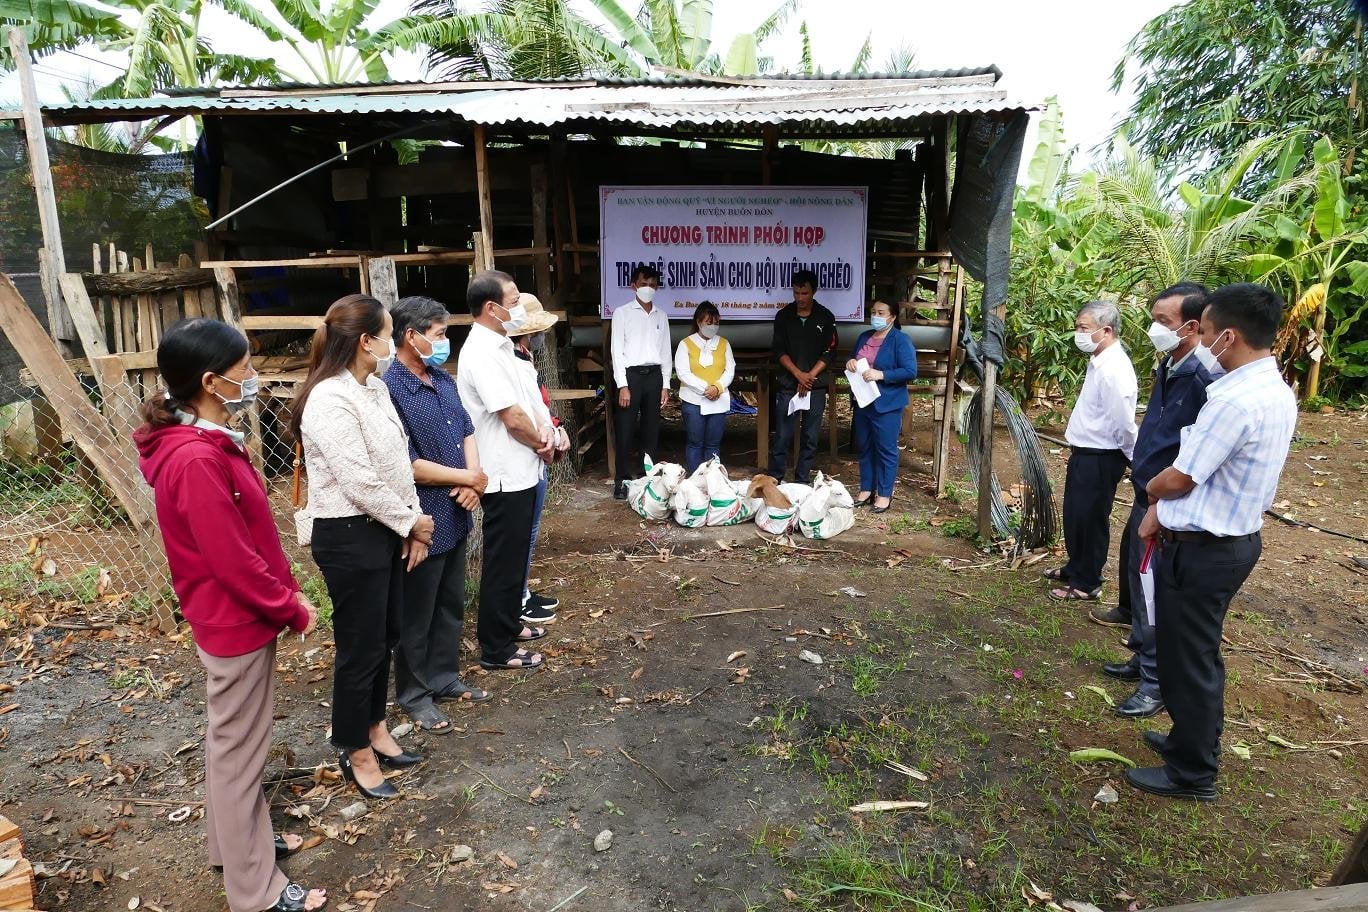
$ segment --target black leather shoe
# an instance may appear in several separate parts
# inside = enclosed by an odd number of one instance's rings
[[[1156,730],[1147,730],[1142,733],[1143,741],[1149,748],[1162,757],[1167,747],[1168,736],[1163,732]]]
[[[615,483],[613,493],[614,499],[626,501],[627,497],[627,485],[625,481]]]
[[[1128,681],[1139,681],[1141,676],[1139,667],[1132,660],[1124,663],[1107,663],[1102,666],[1103,673],[1116,679]]]
[[[1127,699],[1114,708],[1117,715],[1132,718],[1147,718],[1156,714],[1164,709],[1164,704],[1162,700],[1153,698],[1137,690]]]
[[[1214,786],[1196,786],[1182,785],[1172,781],[1162,766],[1150,768],[1138,768],[1127,770],[1126,777],[1128,783],[1139,790],[1164,797],[1207,802],[1216,801],[1217,795]]]
[[[399,793],[397,789],[387,781],[382,781],[376,788],[368,788],[360,784],[355,775],[350,758],[350,752],[343,751],[339,753],[339,766],[344,778],[354,784],[364,797],[368,799],[385,799],[398,797]]]
[[[372,749],[378,763],[383,767],[391,769],[402,769],[414,766],[423,761],[422,755],[413,754],[401,750],[400,754],[392,756],[384,754],[378,750]]]
[[[1098,608],[1092,610],[1089,615],[1092,621],[1101,625],[1127,628],[1131,627],[1132,623],[1130,614],[1123,611],[1118,607],[1114,606],[1106,609]]]

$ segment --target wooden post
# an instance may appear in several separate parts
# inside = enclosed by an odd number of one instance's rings
[[[537,295],[546,307],[550,305],[552,291],[551,280],[551,261],[548,245],[548,194],[547,171],[545,164],[538,163],[531,166],[531,189],[533,245],[538,251],[533,257]]]
[[[394,260],[389,257],[375,257],[367,260],[366,269],[369,279],[369,294],[381,302],[387,308],[391,307],[398,299],[397,276]]]
[[[948,453],[953,422],[956,374],[960,351],[959,339],[965,292],[964,270],[957,267],[955,299],[951,319],[951,332],[947,366],[946,385],[939,425],[937,429],[937,445],[934,460],[934,470],[937,498],[944,495],[948,472]]]
[[[770,416],[772,406],[770,370],[768,358],[760,364],[757,374],[757,467],[760,472],[768,471],[769,455],[769,438]]]
[[[76,377],[8,277],[0,275],[0,328],[33,374],[47,398],[62,417],[64,428],[96,468],[135,525],[141,526],[155,521],[149,488],[142,483],[131,445],[116,438],[109,425],[89,400]]]
[[[486,130],[483,124],[474,124],[473,129],[473,139],[480,221],[484,269],[494,269],[494,228],[492,218],[492,207],[486,145]]]
[[[118,355],[104,355],[89,359],[102,395],[105,415],[116,437],[123,439],[129,438],[139,423],[139,405],[138,398],[128,380],[128,374],[122,357]]]
[[[947,145],[948,141],[949,117],[943,117],[936,120],[932,129],[932,145],[925,174],[927,195],[928,221],[928,231],[927,250],[947,250],[948,198],[947,173],[948,161]]]
[[[605,445],[609,478],[614,484],[617,478],[616,437],[615,423],[618,389],[613,379],[613,364],[611,356],[611,320],[603,320],[601,324],[601,346],[604,377],[604,407]]]
[[[85,287],[83,277],[77,273],[62,273],[59,277],[60,288],[87,359],[91,360],[109,354],[103,325],[96,312]]]
[[[71,357],[69,342],[75,338],[75,330],[62,300],[59,278],[66,270],[60,227],[43,124],[32,71],[28,45],[22,32],[17,28],[9,28],[9,45],[20,82],[23,122],[31,177],[35,192],[45,254],[40,256],[41,280],[46,302],[50,334],[59,344],[59,350],[63,357]]]
[[[214,267],[213,270],[218,293],[219,310],[223,321],[243,330],[239,293],[234,271],[231,267]]]

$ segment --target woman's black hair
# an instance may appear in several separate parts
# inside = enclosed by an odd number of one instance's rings
[[[165,331],[157,348],[157,365],[166,393],[158,392],[142,406],[141,413],[145,425],[152,428],[180,424],[177,411],[196,413],[192,402],[201,392],[203,374],[212,373],[222,375],[248,354],[248,342],[242,333],[224,322],[206,318],[192,318],[179,321]]]
[[[711,301],[703,300],[696,308],[692,318],[695,332],[701,332],[701,320],[706,316],[711,316],[715,318],[720,322],[720,313],[717,307]]]

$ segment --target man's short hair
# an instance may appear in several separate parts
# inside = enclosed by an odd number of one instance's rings
[[[1196,282],[1182,281],[1168,287],[1156,294],[1150,301],[1151,308],[1158,301],[1181,295],[1180,314],[1183,323],[1199,320],[1206,306],[1210,290],[1204,285]]]
[[[1253,283],[1237,283],[1218,288],[1210,293],[1207,300],[1206,315],[1216,330],[1236,329],[1246,344],[1257,350],[1271,348],[1285,309],[1285,303],[1281,296],[1265,286]]]
[[[413,329],[421,335],[426,334],[438,320],[445,325],[449,313],[443,304],[428,296],[415,295],[402,298],[389,308],[393,323],[393,335],[396,340],[401,340],[408,329]]]
[[[792,279],[792,286],[809,286],[815,292],[818,288],[818,279],[816,274],[810,270],[799,270],[794,273]]]
[[[1101,300],[1094,300],[1082,306],[1078,313],[1078,317],[1089,313],[1097,323],[1099,328],[1108,327],[1112,329],[1114,334],[1119,336],[1121,325],[1120,313],[1118,307],[1113,303]]]
[[[514,281],[510,274],[497,270],[487,270],[472,277],[467,290],[467,304],[472,317],[478,317],[482,314],[483,306],[488,300],[501,304],[504,296],[504,288]]]
[[[655,280],[658,284],[661,277],[659,271],[653,267],[645,264],[639,264],[634,268],[632,282],[646,281]]]

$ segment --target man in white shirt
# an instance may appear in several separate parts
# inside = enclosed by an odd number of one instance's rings
[[[1062,600],[1098,600],[1103,580],[1101,574],[1109,549],[1110,517],[1117,487],[1129,463],[1138,432],[1135,419],[1138,386],[1134,369],[1119,340],[1120,314],[1115,304],[1097,300],[1081,307],[1075,321],[1074,342],[1090,358],[1084,382],[1064,435],[1071,449],[1067,467],[1062,513],[1068,563],[1044,575],[1063,584],[1049,592],[1051,598]]]
[[[1272,503],[1295,429],[1296,403],[1270,351],[1285,307],[1281,297],[1263,286],[1243,282],[1213,291],[1201,321],[1203,343],[1225,373],[1207,387],[1207,401],[1194,424],[1182,430],[1180,448],[1173,465],[1156,475],[1145,488],[1151,504],[1138,530],[1141,540],[1156,540],[1159,555],[1155,568],[1155,626],[1160,690],[1173,724],[1167,736],[1147,731],[1145,740],[1164,757],[1164,766],[1127,770],[1127,780],[1138,789],[1162,796],[1207,801],[1216,800],[1215,780],[1224,714],[1224,666],[1220,651],[1225,611],[1260,557],[1262,516]]]
[[[457,377],[458,392],[474,426],[474,436],[488,480],[481,502],[483,513],[483,549],[479,599],[478,632],[482,666],[491,669],[530,669],[542,666],[544,658],[517,645],[545,637],[545,629],[522,626],[520,617],[537,487],[543,463],[550,463],[559,441],[548,419],[535,383],[520,365],[507,334],[524,326],[527,316],[511,276],[491,269],[472,277],[466,297],[474,324],[459,354]]]
[[[634,300],[615,309],[611,317],[610,353],[618,407],[615,419],[615,473],[614,498],[626,500],[626,481],[640,474],[641,462],[633,453],[658,457],[657,449],[661,410],[668,400],[672,366],[669,318],[652,304],[660,277],[657,269],[639,264],[633,274]]]

